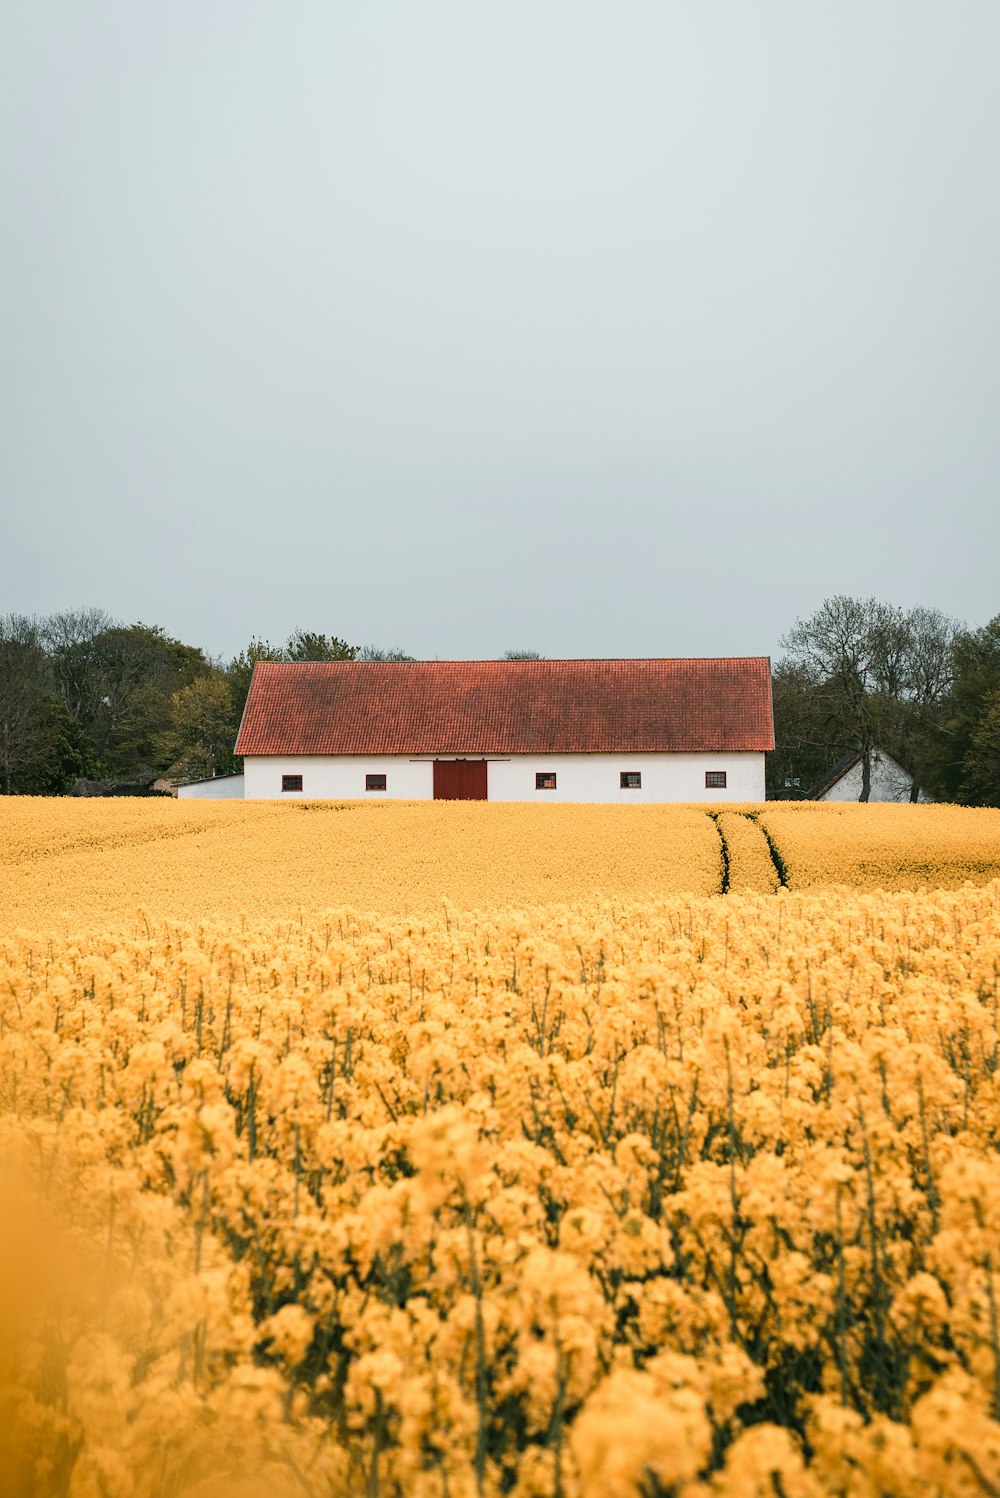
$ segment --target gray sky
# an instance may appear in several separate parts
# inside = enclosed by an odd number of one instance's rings
[[[1000,8],[996,0],[290,0],[8,1],[0,50],[0,162],[5,226],[0,237],[0,612],[95,604],[228,654],[255,633],[281,640],[297,625],[440,657],[492,655],[519,645],[554,655],[773,654],[786,627],[836,591],[941,607],[979,624],[1000,611],[1000,197],[998,191]]]

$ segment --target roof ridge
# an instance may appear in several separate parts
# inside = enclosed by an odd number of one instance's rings
[[[259,661],[256,665],[281,668],[327,666],[405,667],[415,665],[492,665],[504,667],[534,667],[565,664],[584,664],[675,663],[680,664],[703,663],[770,663],[770,655],[742,655],[738,656],[650,656],[632,657],[626,656],[550,657],[528,660],[508,660],[501,658],[447,658],[417,659],[406,661],[333,660],[325,661]]]

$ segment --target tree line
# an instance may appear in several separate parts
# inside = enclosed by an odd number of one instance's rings
[[[912,799],[923,791],[932,799],[975,805],[1000,805],[1000,615],[976,630],[934,609],[917,607],[908,610],[876,600],[839,596],[826,600],[810,618],[797,621],[780,642],[785,653],[773,670],[776,748],[768,763],[768,797],[805,797],[845,755],[859,755],[862,768],[861,799],[868,800],[874,751],[880,747],[894,756],[914,777]]]
[[[0,617],[0,788],[5,794],[148,793],[159,779],[194,779],[239,769],[232,750],[256,661],[413,660],[404,650],[354,645],[336,637],[297,628],[280,647],[256,638],[236,656],[221,661],[151,625],[121,623],[100,609],[75,609],[41,617]],[[875,749],[886,749],[915,775],[914,793],[969,804],[1000,805],[1000,616],[976,630],[928,607],[907,610],[872,599],[834,597],[787,632],[773,676],[776,749],[768,758],[768,796],[776,798],[804,798],[844,755],[857,754],[862,763],[862,797],[866,799]],[[538,659],[537,651],[511,650],[506,659]]]
[[[298,629],[280,647],[256,638],[234,658],[221,661],[174,638],[157,626],[121,623],[100,609],[77,609],[40,617],[10,615],[0,618],[0,788],[6,794],[97,794],[150,792],[158,779],[191,779],[229,773],[240,767],[232,751],[256,661],[411,660],[404,651],[352,645],[340,638]]]

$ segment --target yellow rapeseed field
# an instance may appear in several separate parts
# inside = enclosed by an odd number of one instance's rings
[[[345,907],[380,917],[439,911],[444,900],[461,911],[584,901],[650,899],[676,893],[709,894],[723,890],[769,892],[778,886],[777,864],[791,889],[842,883],[865,888],[948,887],[1000,877],[1000,811],[930,806],[771,805],[764,807],[536,805],[490,803],[222,802],[6,798],[0,805],[0,929],[106,930],[111,926],[133,926],[140,907],[150,919],[197,920],[209,915],[256,921]]]
[[[597,895],[620,899],[685,891],[710,893],[720,888],[721,858],[718,830],[700,809],[668,806],[531,806],[466,802],[360,804],[353,802],[181,802],[169,800],[67,801],[20,798],[0,805],[0,922],[4,927],[66,924],[68,929],[105,929],[109,923],[132,922],[140,906],[153,918],[198,919],[209,913],[260,920],[345,906],[382,916],[438,910],[444,899],[463,909],[590,899]]]
[[[274,1494],[398,1498],[827,1498],[968,1498],[1000,1492],[1000,814],[940,808],[209,805],[11,801],[0,807],[0,1492],[26,1498],[197,1498]]]
[[[917,806],[885,804],[817,803],[778,803],[763,808],[759,819],[774,841],[791,887],[801,889],[840,883],[867,888],[955,887],[967,881],[980,883],[1000,875],[1000,810],[938,805]]]

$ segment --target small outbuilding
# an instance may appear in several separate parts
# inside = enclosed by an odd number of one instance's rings
[[[770,664],[766,657],[710,659],[522,660],[509,661],[257,663],[234,752],[243,757],[246,798],[403,799],[481,799],[513,801],[630,802],[755,801],[764,798],[764,756],[773,746]]]
[[[925,802],[929,799],[918,787],[915,791],[915,776],[885,749],[875,746],[870,753],[870,780],[869,801],[906,803],[914,801]],[[861,802],[864,784],[863,756],[859,751],[845,755],[833,768],[827,777],[810,792],[809,799],[845,802]]]
[[[181,799],[242,799],[245,795],[245,777],[241,772],[204,778],[179,783],[176,789],[176,796]]]

